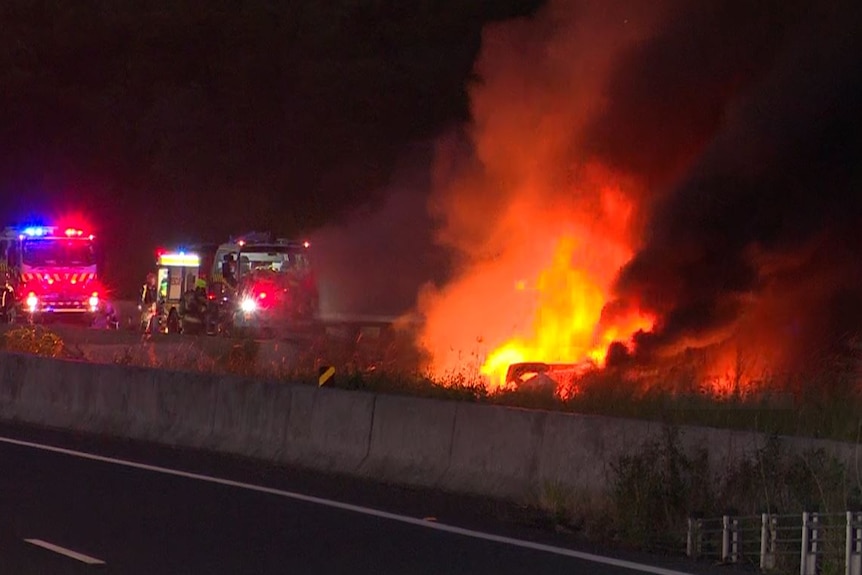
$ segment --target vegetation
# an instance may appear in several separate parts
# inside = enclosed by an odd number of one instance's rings
[[[3,333],[0,337],[0,349],[11,352],[26,353],[53,358],[66,357],[66,350],[63,340],[56,334],[39,326],[21,326]]]
[[[315,385],[322,367],[335,366],[335,376],[325,383],[328,387],[529,408],[661,421],[673,425],[692,425],[736,429],[780,435],[793,435],[856,442],[862,435],[862,394],[854,377],[849,377],[846,369],[837,370],[821,367],[819,372],[790,377],[766,379],[722,395],[698,385],[691,376],[681,377],[678,371],[655,372],[646,378],[615,370],[593,371],[577,381],[577,392],[561,395],[559,388],[526,386],[490,392],[482,379],[469,373],[452,374],[441,380],[415,370],[422,359],[412,347],[399,338],[353,342],[333,337],[323,337],[295,346],[286,345],[285,351],[264,352],[262,343],[254,340],[204,340],[219,343],[206,351],[201,343],[181,338],[176,345],[142,343],[130,346],[107,360],[120,364],[258,377]],[[65,344],[59,335],[41,326],[21,326],[0,335],[0,349],[53,357],[89,359],[83,352]]]
[[[750,527],[758,528],[760,513],[801,516],[802,511],[817,511],[824,514],[824,572],[842,565],[841,551],[829,535],[830,528],[836,536],[840,533],[842,519],[835,520],[833,528],[829,526],[829,515],[857,508],[862,504],[862,478],[837,458],[820,449],[798,452],[788,449],[783,441],[774,435],[758,450],[722,468],[711,466],[708,452],[703,448],[685,450],[679,428],[667,425],[660,439],[647,441],[631,453],[622,457],[613,465],[607,516],[591,516],[587,521],[600,524],[592,528],[618,543],[638,548],[678,553],[685,548],[688,517],[718,518],[724,514],[752,518]],[[786,557],[779,555],[779,570],[798,570],[798,543],[794,543],[786,550],[794,552]]]
[[[483,380],[468,373],[454,374],[439,380],[414,369],[421,359],[406,343],[396,340],[367,341],[357,344],[336,338],[322,338],[264,358],[262,343],[252,340],[220,341],[219,352],[203,351],[201,343],[184,339],[167,353],[161,343],[132,345],[112,357],[113,363],[169,369],[250,376],[315,385],[322,367],[335,366],[335,375],[326,382],[327,387],[485,403],[517,407],[650,420],[675,425],[693,425],[736,429],[780,435],[793,435],[856,442],[862,437],[862,396],[850,368],[832,369],[821,368],[819,372],[794,378],[770,379],[720,395],[695,383],[694,379],[670,372],[652,374],[648,380],[613,370],[596,371],[578,380],[578,390],[562,398],[558,388],[525,386],[490,393]],[[89,358],[69,347],[54,333],[41,327],[27,326],[7,331],[0,340],[3,349],[56,357]]]

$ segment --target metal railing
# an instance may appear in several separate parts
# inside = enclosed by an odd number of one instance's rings
[[[843,563],[845,575],[862,575],[862,512],[852,511],[831,514],[805,511],[800,515],[762,514],[758,516],[741,516],[727,515],[711,518],[688,518],[687,555],[694,559],[709,559],[723,563],[756,565],[763,571],[782,569],[796,570],[798,560],[799,575],[818,575],[826,564],[834,570]]]

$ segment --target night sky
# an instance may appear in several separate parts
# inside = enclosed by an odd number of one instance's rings
[[[105,254],[105,278],[117,295],[132,294],[148,269],[154,248],[199,240],[217,240],[252,229],[267,229],[295,237],[350,218],[356,208],[379,205],[394,169],[409,147],[469,118],[468,86],[484,23],[534,12],[537,0],[429,1],[191,1],[117,2],[113,0],[50,1],[4,0],[0,5],[0,215],[4,224],[76,214],[98,231]]]

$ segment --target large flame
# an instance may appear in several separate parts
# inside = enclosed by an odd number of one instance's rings
[[[505,386],[508,367],[514,363],[535,362],[603,365],[608,346],[615,341],[627,342],[635,332],[652,328],[652,319],[635,311],[615,315],[610,321],[602,317],[616,273],[633,255],[629,242],[634,206],[613,174],[598,164],[584,167],[573,196],[583,198],[573,210],[530,200],[531,194],[516,195],[500,223],[501,231],[495,234],[502,239],[497,252],[482,260],[474,260],[459,278],[440,291],[425,293],[423,304],[427,320],[423,343],[434,354],[430,370],[439,377],[458,373],[483,376],[492,390]]]
[[[472,122],[439,145],[431,212],[439,221],[437,241],[455,255],[455,271],[445,286],[425,288],[418,310],[425,320],[422,338],[434,375],[475,374],[495,389],[504,384],[510,364],[533,362],[600,365],[612,357],[613,376],[642,388],[686,392],[699,387],[719,396],[738,393],[742,384],[793,370],[806,374],[821,363],[829,374],[841,369],[842,382],[856,376],[862,314],[858,247],[859,203],[848,200],[858,177],[845,161],[859,146],[858,130],[853,130],[851,98],[834,97],[855,84],[859,62],[842,57],[852,22],[826,18],[818,41],[818,49],[809,49],[807,32],[796,37],[797,13],[728,6],[716,11],[676,1],[605,0],[600,2],[551,0],[534,17],[487,27],[470,92]],[[740,40],[735,51],[720,50],[730,36]],[[822,91],[824,106],[804,106]],[[585,377],[574,383],[586,386],[606,379]],[[611,342],[634,343],[630,355]],[[806,75],[798,75],[800,57],[809,63]]]
[[[618,1],[592,5],[550,4],[538,18],[489,27],[483,35],[483,50],[476,68],[483,81],[472,89],[473,121],[466,143],[442,141],[437,160],[437,190],[431,208],[441,218],[440,242],[453,248],[460,258],[456,276],[442,288],[427,288],[420,296],[420,311],[426,320],[421,342],[431,356],[430,371],[441,379],[454,374],[481,377],[492,389],[504,385],[507,369],[512,363],[530,362],[603,364],[609,344],[618,340],[626,343],[636,331],[652,327],[652,319],[634,311],[603,317],[603,310],[611,299],[611,287],[621,267],[633,256],[643,207],[644,183],[594,159],[582,135],[593,117],[601,111],[604,78],[618,54],[647,35],[651,23],[636,2]]]
[[[588,363],[598,366],[604,365],[607,348],[612,342],[629,340],[632,334],[653,327],[651,318],[635,313],[616,318],[608,326],[600,322],[603,310],[608,300],[609,285],[616,271],[630,255],[624,247],[608,242],[608,238],[573,224],[557,241],[549,262],[530,284],[519,282],[514,286],[517,291],[532,292],[532,324],[491,351],[480,368],[481,373],[489,378],[493,388],[505,387],[509,365],[526,362],[567,363]],[[594,261],[589,261],[603,251],[604,257]]]

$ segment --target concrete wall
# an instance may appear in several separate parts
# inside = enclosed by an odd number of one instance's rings
[[[407,484],[525,500],[536,498],[550,483],[584,493],[606,490],[609,466],[620,455],[634,451],[646,439],[660,433],[661,425],[651,422],[569,414],[317,388],[197,373],[175,372],[116,365],[101,365],[0,353],[0,420],[15,421],[106,435],[159,442],[168,445],[208,449]],[[765,443],[758,434],[703,428],[683,428],[683,438],[691,445],[708,445],[716,462],[732,459]],[[824,447],[852,465],[858,445],[808,440],[792,440],[801,448]]]

